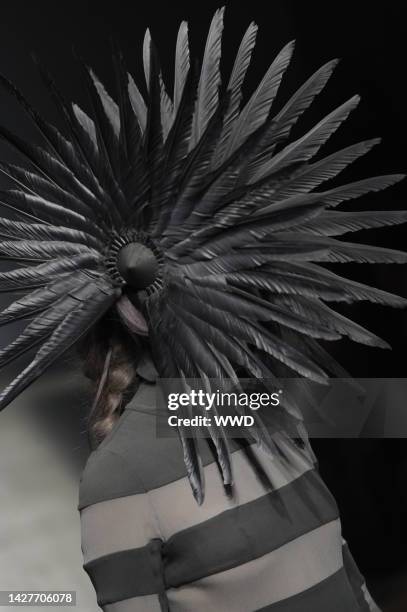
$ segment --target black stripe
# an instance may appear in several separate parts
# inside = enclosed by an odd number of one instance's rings
[[[162,540],[154,539],[147,546],[113,553],[88,562],[83,566],[90,578],[97,594],[99,606],[134,597],[156,594],[161,595],[165,593],[161,552]]]
[[[296,538],[322,525],[338,518],[338,510],[334,499],[315,471],[309,471],[290,483],[255,500],[224,512],[204,522],[177,533],[164,543],[163,549],[166,587],[175,587],[197,580],[206,576],[232,568],[268,553]]]
[[[343,567],[341,570],[314,586],[298,594],[284,600],[256,610],[255,612],[357,612],[361,612],[359,605],[355,599]]]

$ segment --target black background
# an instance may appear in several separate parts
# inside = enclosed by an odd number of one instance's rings
[[[372,174],[406,172],[407,107],[405,58],[406,12],[401,1],[384,3],[274,0],[266,2],[228,2],[225,21],[223,68],[228,71],[241,36],[252,19],[260,25],[258,43],[249,74],[246,94],[253,89],[280,48],[294,37],[297,41],[294,59],[281,88],[279,106],[296,87],[324,62],[336,56],[343,59],[327,87],[298,127],[302,130],[357,92],[362,95],[362,102],[349,120],[323,149],[326,153],[365,138],[383,137],[382,144],[344,173],[343,178],[352,180]],[[141,46],[145,28],[149,26],[160,53],[167,84],[171,85],[174,46],[178,24],[183,19],[189,20],[193,53],[201,53],[212,14],[222,2],[92,1],[16,1],[1,5],[0,22],[0,70],[21,88],[33,104],[56,123],[60,121],[30,59],[33,50],[55,76],[62,90],[72,99],[86,106],[79,72],[72,55],[72,46],[95,68],[98,75],[108,84],[112,82],[109,41],[110,35],[118,40],[133,74],[141,80]],[[341,508],[345,535],[371,589],[388,611],[407,610],[404,562],[407,540],[405,478],[407,470],[407,446],[405,440],[363,440],[333,441],[314,442],[322,472]],[[375,305],[362,304],[351,309],[353,318],[385,338],[393,347],[392,352],[344,343],[331,348],[353,376],[363,377],[402,377],[406,375],[405,353],[407,330],[406,312],[394,311]],[[407,272],[404,266],[348,266],[345,271],[352,277],[407,296]],[[354,203],[352,208],[401,209],[406,207],[407,181],[382,193],[367,196]],[[0,122],[26,135],[37,136],[9,96],[0,92]],[[368,242],[401,249],[406,247],[406,227],[369,231]],[[14,157],[1,142],[1,157],[8,159]],[[361,233],[354,240],[368,238]]]

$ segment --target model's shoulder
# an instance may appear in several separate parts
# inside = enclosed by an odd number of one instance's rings
[[[80,479],[79,490],[79,510],[91,505],[100,502],[131,494],[144,492],[143,488],[134,469],[122,455],[106,448],[101,448],[92,452],[89,456]]]
[[[161,438],[158,434],[156,428],[156,421],[154,415],[132,410],[126,410],[121,416],[113,429],[94,452],[90,454],[80,479],[79,494],[79,509],[99,502],[146,492],[185,476],[185,466],[182,452],[178,438]]]
[[[128,457],[126,451],[126,446],[121,443],[123,435],[127,438],[126,430],[129,428],[128,415],[124,413],[111,431],[98,448],[90,453],[82,473],[79,486],[79,509],[103,501],[127,495],[144,491],[136,472],[135,465]]]

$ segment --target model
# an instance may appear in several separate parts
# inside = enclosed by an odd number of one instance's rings
[[[190,60],[187,23],[181,24],[176,45],[173,94],[168,95],[149,30],[144,38],[143,57],[146,85],[139,88],[128,73],[119,50],[113,52],[118,95],[109,94],[92,69],[81,65],[92,103],[90,112],[65,101],[45,69],[39,68],[67,126],[64,135],[41,117],[5,77],[1,83],[20,101],[43,136],[43,146],[33,145],[1,126],[0,133],[26,160],[27,166],[2,163],[0,168],[16,185],[2,195],[1,203],[13,215],[0,219],[0,254],[18,264],[14,270],[0,274],[1,290],[23,294],[0,314],[0,324],[30,318],[24,330],[0,355],[2,366],[34,347],[35,358],[1,394],[0,405],[5,407],[67,349],[76,343],[85,362],[85,374],[95,382],[95,396],[89,419],[94,446],[81,480],[80,497],[84,567],[93,581],[101,608],[109,611],[234,612],[352,612],[377,609],[342,537],[337,505],[319,476],[298,407],[290,393],[283,393],[279,405],[270,407],[266,425],[257,412],[245,438],[231,438],[221,426],[208,422],[203,439],[180,423],[175,438],[156,402],[157,378],[176,381],[187,394],[191,378],[210,390],[214,380],[256,379],[265,388],[274,388],[282,376],[301,376],[324,385],[339,367],[317,341],[347,337],[365,344],[386,348],[385,341],[333,310],[327,303],[366,300],[395,307],[406,306],[406,299],[337,275],[322,264],[340,262],[407,263],[406,253],[336,239],[349,232],[406,222],[405,211],[339,212],[341,202],[394,185],[403,175],[379,176],[333,187],[323,185],[378,143],[378,139],[357,143],[326,157],[313,158],[360,101],[354,95],[300,137],[290,138],[291,129],[324,87],[337,63],[334,59],[318,69],[276,112],[275,98],[294,49],[292,41],[280,51],[249,100],[242,102],[242,87],[255,43],[257,26],[250,24],[240,45],[229,79],[221,83],[220,61],[224,10],[214,14],[201,64]],[[191,405],[179,409],[179,416],[192,416]],[[157,435],[157,421],[162,420],[163,433]]]

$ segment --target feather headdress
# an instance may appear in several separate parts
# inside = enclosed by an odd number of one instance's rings
[[[317,340],[334,340],[344,336],[368,345],[384,347],[385,341],[330,308],[327,303],[366,300],[396,307],[406,306],[406,299],[339,276],[322,265],[326,262],[406,263],[406,253],[336,239],[346,233],[406,222],[406,211],[349,212],[337,210],[342,202],[389,187],[403,178],[400,174],[372,177],[332,188],[323,185],[378,143],[377,139],[361,142],[314,161],[315,155],[359,103],[358,95],[341,104],[300,137],[290,140],[290,131],[328,81],[338,61],[330,61],[309,77],[277,113],[273,111],[275,99],[295,46],[292,41],[281,50],[248,100],[243,103],[242,88],[255,44],[257,25],[250,24],[241,42],[229,79],[222,85],[220,69],[223,8],[213,16],[200,68],[190,61],[187,23],[181,23],[176,44],[173,94],[168,94],[149,30],[144,38],[143,57],[146,85],[144,94],[128,73],[120,52],[113,53],[118,88],[114,97],[87,66],[82,66],[91,102],[91,113],[64,100],[49,74],[41,72],[67,127],[64,133],[41,117],[7,79],[1,78],[2,85],[17,98],[44,138],[40,147],[0,126],[0,135],[22,155],[24,166],[1,162],[0,170],[13,181],[14,187],[0,194],[1,206],[19,220],[0,218],[0,257],[17,262],[15,269],[0,274],[0,291],[22,294],[0,313],[0,324],[29,318],[24,331],[0,353],[1,367],[28,350],[35,349],[33,360],[0,395],[0,407],[4,407],[95,324],[108,310],[114,308],[133,333],[148,335],[155,364],[160,377],[185,379],[237,378],[237,374],[266,379],[274,377],[272,363],[282,364],[291,372],[322,383],[327,379],[331,362]],[[196,441],[179,430],[190,480],[198,502],[203,496],[202,471]],[[226,485],[232,478],[226,439],[221,431],[210,431],[220,460]],[[254,434],[267,445],[267,434],[259,427]]]

